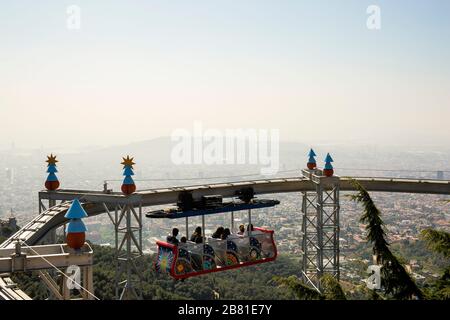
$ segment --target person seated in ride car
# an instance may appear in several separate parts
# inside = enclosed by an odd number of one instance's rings
[[[229,228],[225,228],[221,236],[222,241],[223,240],[226,240],[231,234],[231,233]]]
[[[177,228],[173,228],[172,231],[172,235],[167,236],[167,242],[176,245],[178,245],[179,241],[177,238],[179,231]]]
[[[201,227],[199,225],[195,230],[190,239],[190,241],[194,242],[198,244],[203,242],[202,231]]]
[[[212,238],[217,239],[221,239],[221,237],[224,231],[224,229],[221,225],[220,228],[219,226],[213,234],[212,233]]]
[[[245,233],[245,227],[242,223],[239,227],[239,232],[238,230],[237,234],[243,236]]]
[[[187,238],[184,236],[180,238],[180,241],[178,245],[180,247],[186,247],[187,245]]]

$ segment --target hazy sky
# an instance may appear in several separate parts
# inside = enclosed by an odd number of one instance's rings
[[[170,134],[176,128],[192,128],[194,120],[202,121],[205,128],[279,128],[282,140],[323,141],[330,140],[390,143],[450,144],[450,0],[386,1],[217,0],[69,1],[1,0],[0,9],[0,148],[13,143],[21,147],[106,145],[128,143]],[[371,3],[381,7],[381,30],[376,31],[366,28],[367,8]],[[66,27],[67,11],[69,4],[81,7],[81,30],[71,30]]]

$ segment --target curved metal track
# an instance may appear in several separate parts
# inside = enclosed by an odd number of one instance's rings
[[[86,201],[83,205],[89,216],[101,214],[122,204],[131,204],[136,207],[176,203],[179,192],[188,191],[193,193],[194,198],[198,198],[203,195],[220,194],[225,197],[232,197],[238,189],[252,187],[256,194],[266,194],[310,191],[314,190],[314,185],[308,180],[299,177],[291,178],[260,180],[200,185],[157,189],[142,190],[126,197],[121,193],[109,193],[81,190],[59,190],[55,192],[41,191],[39,195],[41,199],[58,200],[63,202],[39,214],[21,229],[0,245],[0,248],[13,248],[15,242],[19,239],[29,245],[34,245],[44,238],[48,232],[64,224],[66,220],[64,216],[70,205],[70,201],[76,198]],[[393,192],[450,195],[450,181],[382,178],[359,178],[353,178],[369,191],[380,192]],[[0,277],[0,298],[13,299],[28,299],[29,297],[18,288],[14,286],[8,276]],[[353,191],[354,189],[351,183],[352,178],[341,177],[341,191]]]

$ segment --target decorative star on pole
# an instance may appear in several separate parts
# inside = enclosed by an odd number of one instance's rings
[[[56,155],[51,154],[50,156],[47,156],[47,160],[46,161],[48,164],[48,166],[53,165],[57,165],[55,164],[59,161],[56,159]]]
[[[50,191],[54,191],[54,190],[58,189],[60,184],[56,175],[58,171],[56,167],[56,163],[58,162],[55,155],[51,154],[52,155],[48,156],[46,162],[48,163],[47,167],[47,171],[48,175],[46,180],[45,183],[45,188]]]
[[[128,154],[127,157],[123,157],[123,161],[121,163],[124,167],[124,168],[128,167],[132,169],[135,164],[135,162],[133,162],[134,158],[135,157],[131,157],[131,159]]]
[[[134,162],[134,158],[127,155],[127,157],[123,159],[122,163],[120,163],[124,166],[124,170],[123,174],[125,177],[122,184],[121,189],[124,194],[129,195],[135,192],[136,190],[136,186],[133,180],[132,176],[134,175],[133,168]]]

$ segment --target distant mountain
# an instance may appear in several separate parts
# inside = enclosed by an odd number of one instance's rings
[[[92,149],[75,154],[66,155],[67,160],[83,158],[88,158],[92,161],[102,161],[105,159],[114,159],[121,160],[121,157],[128,155],[132,156],[140,163],[148,162],[151,163],[166,163],[170,161],[170,155],[172,144],[169,137],[162,137],[123,145],[118,145],[109,147]]]

